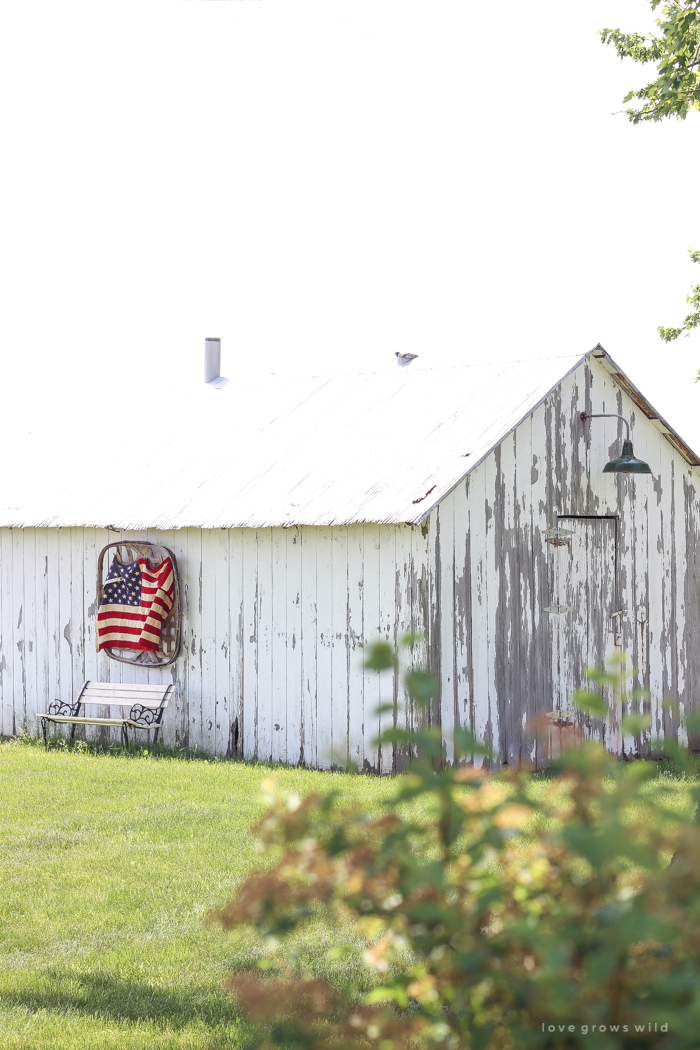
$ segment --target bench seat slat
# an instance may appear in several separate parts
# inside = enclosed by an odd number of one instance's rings
[[[119,692],[131,689],[146,693],[158,694],[162,695],[168,688],[172,688],[172,684],[157,685],[144,683],[101,683],[89,681],[86,687],[86,691],[101,693],[113,691]]]
[[[131,707],[138,703],[142,706],[154,709],[160,707],[160,701],[151,697],[147,699],[145,698],[131,698],[124,700],[104,699],[86,699],[84,695],[81,699],[81,705],[107,707]],[[163,707],[166,708],[169,703],[169,699],[163,700]]]
[[[119,690],[113,690],[109,692],[94,692],[89,687],[82,693],[81,700],[97,703],[108,703],[111,699],[118,700],[122,699],[126,700],[131,698],[139,700],[146,700],[150,703],[158,703],[166,692],[165,688],[156,693],[150,691],[148,692],[141,690],[136,687]]]
[[[44,714],[40,714],[38,717],[51,721],[59,723],[68,723],[121,726],[125,723],[138,728],[152,728],[149,726],[142,726],[128,719],[114,719],[100,718],[78,717]]]

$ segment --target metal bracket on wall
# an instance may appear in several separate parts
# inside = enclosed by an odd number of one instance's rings
[[[617,648],[622,646],[622,628],[621,621],[616,632],[614,622],[615,618],[624,616],[627,612],[626,608],[610,614],[609,619],[611,622],[611,631],[614,636],[614,644]]]
[[[556,527],[545,530],[543,533],[546,542],[556,547],[565,545],[570,543],[573,535],[572,531],[564,529],[557,525]]]

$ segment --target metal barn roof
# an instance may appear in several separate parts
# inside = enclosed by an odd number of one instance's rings
[[[145,425],[142,407],[129,425],[119,405],[120,434],[113,444],[86,427],[81,448],[60,474],[31,485],[32,462],[45,453],[49,435],[37,429],[29,438],[22,469],[5,476],[0,497],[0,526],[96,526],[127,530],[345,524],[358,522],[417,523],[554,389],[588,354],[430,369],[418,361],[406,368],[367,374],[306,377],[278,374],[238,383],[234,379],[217,392],[202,385],[168,394],[155,385],[146,396],[158,397],[166,407],[166,424]],[[690,463],[699,461],[608,358],[605,364],[641,408],[669,436]]]

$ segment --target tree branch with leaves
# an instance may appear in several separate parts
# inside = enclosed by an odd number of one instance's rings
[[[623,102],[637,101],[640,105],[624,110],[631,124],[661,120],[668,117],[684,120],[692,109],[700,111],[700,0],[672,0],[663,4],[661,15],[656,22],[659,32],[650,36],[607,28],[599,32],[604,45],[613,45],[620,60],[627,58],[642,64],[657,63],[657,77],[641,88],[629,91]],[[657,327],[662,341],[670,342],[700,326],[700,284],[695,284],[686,298],[692,309],[680,327]],[[700,263],[700,252],[690,250],[691,260]],[[652,11],[660,7],[663,0],[651,0]]]
[[[618,29],[602,29],[600,33],[603,43],[613,45],[620,59],[629,58],[641,64],[656,63],[658,76],[644,87],[628,92],[623,101],[638,100],[641,105],[637,108],[630,107],[625,111],[631,123],[636,124],[647,121],[657,121],[674,116],[678,119],[684,120],[691,109],[700,110],[700,0],[682,0],[664,4],[661,17],[657,21],[660,33],[647,37],[637,33],[625,33]],[[651,0],[652,11],[660,6],[661,0]]]

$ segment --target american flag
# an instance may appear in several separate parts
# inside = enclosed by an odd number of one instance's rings
[[[158,650],[162,626],[172,607],[174,590],[174,577],[172,561],[168,556],[154,570],[143,557],[134,563],[121,564],[115,554],[103,590],[103,597],[99,608],[97,622],[98,650],[106,647],[123,649]]]

